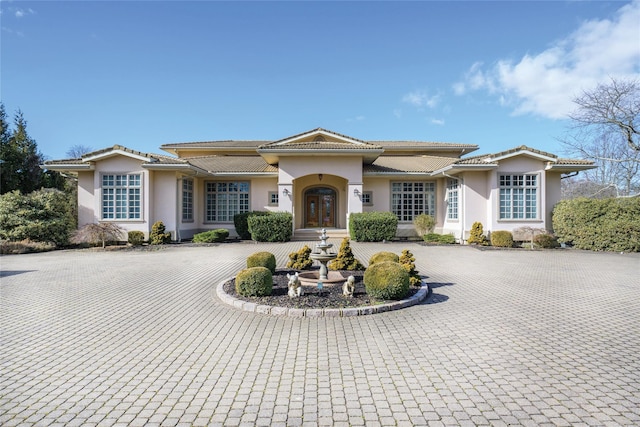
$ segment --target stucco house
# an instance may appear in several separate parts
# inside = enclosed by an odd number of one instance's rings
[[[412,220],[417,214],[428,213],[437,219],[436,233],[451,233],[464,242],[474,221],[480,221],[486,231],[514,229],[525,226],[551,230],[551,210],[560,198],[560,182],[563,175],[595,167],[591,161],[560,158],[553,154],[523,146],[493,154],[466,156],[480,147],[472,144],[412,141],[367,141],[320,128],[273,141],[229,140],[164,144],[160,148],[169,155],[143,153],[118,145],[89,153],[78,159],[54,160],[45,162],[46,169],[76,173],[78,181],[79,225],[108,221],[115,222],[127,230],[141,230],[147,235],[155,221],[162,220],[174,240],[190,239],[197,232],[215,228],[226,228],[235,236],[233,214],[254,210],[287,211],[293,214],[294,238],[316,236],[318,229],[324,227],[336,236],[347,235],[348,218],[351,213],[374,211],[391,211],[399,217],[398,238],[415,235]]]

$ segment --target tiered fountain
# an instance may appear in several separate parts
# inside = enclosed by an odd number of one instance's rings
[[[328,271],[327,264],[338,256],[336,253],[328,252],[329,249],[333,247],[333,244],[327,243],[327,238],[326,229],[322,228],[320,238],[320,243],[317,243],[314,251],[309,255],[312,260],[317,261],[320,265],[320,271],[311,271],[299,273],[299,278],[303,285],[316,285],[317,282],[321,282],[324,284],[332,284],[344,282],[347,278],[337,271]]]

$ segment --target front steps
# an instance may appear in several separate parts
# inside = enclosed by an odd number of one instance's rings
[[[308,229],[295,229],[291,241],[318,241],[321,233],[321,228],[310,228]],[[349,237],[349,233],[346,229],[326,228],[327,239],[333,241],[335,247],[335,242],[339,242],[345,237]]]

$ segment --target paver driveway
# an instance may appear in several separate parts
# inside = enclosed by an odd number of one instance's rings
[[[239,311],[215,299],[215,285],[243,268],[246,256],[261,249],[275,253],[279,266],[284,266],[288,253],[301,247],[301,241],[284,244],[231,243],[213,247],[172,246],[152,252],[69,251],[2,257],[0,424],[7,425],[448,425],[640,425],[640,257],[636,254],[587,253],[579,251],[482,251],[468,247],[427,247],[414,243],[352,244],[355,255],[365,263],[376,250],[413,251],[418,268],[435,290],[423,304],[393,312],[350,318],[281,318]]]

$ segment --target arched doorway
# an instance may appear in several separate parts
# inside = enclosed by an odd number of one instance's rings
[[[313,187],[304,191],[304,204],[305,208],[304,217],[304,228],[323,227],[336,227],[336,191],[329,187]]]

